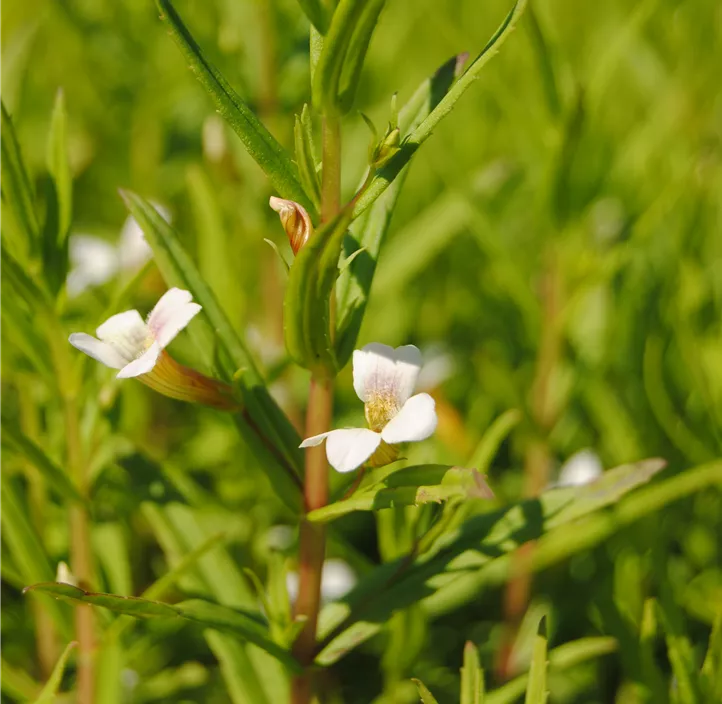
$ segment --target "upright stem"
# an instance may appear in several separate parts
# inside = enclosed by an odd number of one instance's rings
[[[90,605],[77,605],[74,614],[76,637],[78,644],[77,680],[77,704],[93,704],[95,696],[94,659],[95,640],[93,611]],[[75,504],[70,507],[70,536],[71,570],[81,587],[92,588],[93,575],[92,568],[93,561],[90,540],[90,529],[87,511],[81,504]],[[86,496],[87,488],[87,479],[81,451],[77,406],[74,395],[65,398],[65,410],[68,465],[74,475],[77,487],[81,494]]]
[[[537,497],[548,484],[551,459],[548,439],[548,435],[554,425],[556,413],[550,391],[554,373],[558,363],[560,343],[559,317],[560,299],[560,281],[556,255],[553,248],[547,254],[547,262],[541,283],[542,319],[543,326],[531,401],[531,413],[539,435],[530,442],[526,450],[524,465],[525,480],[524,493],[526,497]],[[535,546],[532,541],[520,547],[512,571],[512,577],[507,585],[504,603],[507,631],[500,653],[497,669],[501,679],[506,679],[512,675],[511,651],[518,629],[527,607],[531,591],[531,574],[528,568]]]
[[[307,671],[294,679],[292,685],[292,704],[309,704],[313,697],[313,682],[311,670],[316,651],[317,623],[320,606],[322,569],[325,557],[326,533],[323,524],[314,524],[304,519],[300,526],[299,569],[299,592],[295,607],[295,616],[306,616],[306,622],[294,646],[294,654]],[[340,126],[337,118],[325,117],[323,125],[323,164],[321,218],[326,223],[338,213],[340,206],[340,171],[341,147]],[[305,458],[304,503],[306,512],[326,506],[328,500],[328,467],[324,446],[307,448]],[[332,411],[333,379],[314,377],[311,382],[306,420],[306,437],[326,432],[330,428]]]

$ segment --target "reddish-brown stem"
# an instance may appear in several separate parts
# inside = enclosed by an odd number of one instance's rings
[[[316,651],[317,623],[321,599],[321,584],[326,542],[325,525],[311,523],[305,519],[301,521],[299,541],[299,592],[295,607],[295,615],[306,617],[306,622],[294,646],[294,654],[306,671],[293,679],[291,689],[292,704],[310,704],[314,691],[314,684],[311,670]],[[338,213],[340,206],[340,167],[341,149],[340,124],[336,118],[325,116],[323,124],[323,160],[321,216],[322,222],[328,222]],[[326,506],[328,500],[328,467],[324,446],[307,448],[305,458],[304,503],[306,512]],[[328,431],[331,423],[333,392],[333,379],[314,377],[311,382],[306,420],[305,436],[309,437]]]
[[[524,466],[525,478],[524,492],[526,497],[534,497],[540,494],[549,482],[550,454],[547,437],[554,424],[556,415],[550,390],[559,357],[560,337],[559,324],[560,292],[559,272],[554,251],[550,250],[541,284],[541,292],[543,326],[531,402],[531,413],[539,436],[531,441],[526,449]],[[528,603],[531,591],[530,557],[534,550],[534,543],[528,543],[518,551],[512,573],[512,577],[507,586],[504,603],[507,632],[498,656],[496,672],[503,681],[513,675],[511,657],[512,646]]]

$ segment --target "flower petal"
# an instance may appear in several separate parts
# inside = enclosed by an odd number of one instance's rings
[[[139,356],[146,350],[149,331],[138,311],[130,310],[113,316],[97,328],[96,333],[99,339],[112,346],[127,364]]]
[[[359,398],[365,403],[376,397],[393,398],[400,408],[411,397],[421,366],[421,354],[418,348],[412,345],[403,346],[395,349],[379,343],[371,343],[353,352],[353,366],[354,388]]]
[[[200,305],[192,302],[192,293],[176,288],[170,288],[161,298],[148,316],[148,325],[156,341],[160,344],[161,348],[165,348],[201,309]]]
[[[85,333],[74,333],[69,336],[70,344],[94,359],[111,368],[120,369],[126,365],[127,361],[113,346],[105,342],[99,340]]]
[[[383,428],[381,435],[384,441],[390,444],[397,444],[405,442],[421,441],[431,436],[437,427],[437,418],[435,410],[435,401],[431,396],[425,393],[420,393],[409,398],[396,416]]]
[[[352,471],[360,466],[375,452],[381,441],[381,435],[370,430],[362,428],[351,428],[334,430],[305,439],[299,447],[308,447],[320,445],[326,439],[326,452],[329,463],[339,472],[347,472]]]
[[[142,355],[122,368],[117,375],[119,379],[136,377],[151,371],[155,365],[162,350],[158,342],[154,342]]]

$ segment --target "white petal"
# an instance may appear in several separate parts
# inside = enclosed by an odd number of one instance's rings
[[[152,370],[162,350],[158,343],[154,342],[142,355],[122,368],[117,375],[119,379],[136,377],[146,373]]]
[[[74,333],[69,336],[69,343],[94,359],[111,368],[120,369],[128,362],[114,347],[107,343],[99,340],[85,333]]]
[[[421,355],[419,349],[412,345],[403,346],[395,349],[379,343],[371,343],[353,352],[353,366],[354,388],[359,398],[365,403],[377,396],[394,399],[399,408],[409,399],[413,392],[421,366]]]
[[[118,254],[116,248],[108,242],[94,236],[79,234],[74,234],[69,237],[69,257],[72,267],[66,282],[67,291],[70,298],[76,296],[89,287],[102,285],[109,280],[118,272]]]
[[[321,596],[324,601],[333,601],[341,598],[347,594],[355,585],[357,581],[355,573],[345,561],[338,559],[329,559],[324,562],[322,570],[321,587]]]
[[[300,447],[308,447],[320,445],[326,439],[326,452],[329,463],[339,472],[349,472],[359,467],[375,452],[381,441],[381,435],[370,430],[359,428],[334,430],[305,439]]]
[[[128,216],[123,225],[118,243],[118,251],[119,265],[123,270],[130,271],[138,269],[154,256],[152,250],[145,240],[144,233],[133,216]],[[171,223],[170,211],[152,201],[153,206],[166,222]]]
[[[597,479],[603,472],[603,466],[598,456],[591,449],[586,449],[578,452],[573,455],[565,462],[561,468],[558,481],[556,486],[583,486]]]
[[[130,310],[113,316],[97,328],[96,333],[99,338],[113,347],[120,356],[128,363],[135,359],[145,351],[150,333],[138,311]]]
[[[389,444],[397,444],[405,442],[421,441],[431,436],[436,429],[437,421],[434,399],[427,394],[421,393],[409,398],[400,411],[383,429],[381,433],[383,440]]]
[[[165,348],[201,309],[200,305],[192,302],[192,293],[176,288],[172,288],[162,296],[148,317],[148,325],[156,341],[160,344],[161,348]]]

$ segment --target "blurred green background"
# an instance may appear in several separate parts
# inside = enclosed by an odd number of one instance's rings
[[[501,500],[513,500],[555,481],[561,465],[580,450],[590,449],[605,468],[653,456],[666,458],[669,476],[721,456],[722,444],[722,7],[716,0],[577,3],[566,0],[540,0],[414,160],[383,251],[360,341],[419,345],[429,363],[424,383],[437,399],[441,424],[434,439],[410,450],[411,460],[465,463],[494,418],[514,407],[523,415],[490,468],[489,480]],[[277,216],[266,206],[271,188],[186,66],[149,0],[106,3],[93,0],[6,0],[2,7],[2,91],[42,204],[47,134],[56,91],[64,90],[74,190],[72,233],[117,243],[127,215],[116,189],[129,188],[164,207],[237,328],[252,345],[281,404],[297,424],[303,416],[309,376],[288,364],[283,348],[281,311],[285,274],[264,237],[290,252]],[[295,535],[276,528],[290,521],[225,416],[162,399],[137,383],[118,384],[106,369],[89,364],[82,422],[96,502],[93,531],[99,589],[137,595],[188,550],[221,529],[228,542],[212,554],[220,584],[199,574],[184,577],[182,589],[224,600],[223,589],[250,592],[237,564],[264,573],[271,543],[293,561]],[[620,651],[568,670],[550,681],[554,702],[649,702],[638,662],[642,602],[663,584],[674,596],[695,657],[702,658],[715,614],[722,610],[722,495],[709,489],[671,506],[536,576],[530,603],[551,613],[552,646],[586,636],[614,636]],[[308,24],[293,0],[179,0],[175,5],[198,42],[280,141],[291,146],[294,116],[309,99]],[[412,610],[333,670],[338,702],[418,702],[410,677],[421,677],[443,703],[456,701],[463,642],[476,641],[491,678],[504,642],[504,588],[487,588],[455,610],[430,619]],[[502,0],[391,0],[374,37],[355,106],[384,129],[394,91],[402,102],[447,58],[462,51],[479,52],[509,8]],[[217,661],[197,628],[143,621],[104,654],[109,686],[100,702],[228,702]],[[17,554],[3,542],[3,664],[14,686],[3,681],[3,701],[18,701],[48,674],[37,633],[53,631],[51,653],[65,636],[20,589],[27,582]],[[29,363],[22,345],[6,327],[3,339],[3,414],[53,454],[64,444],[57,402]],[[20,512],[35,526],[50,566],[68,558],[67,507],[29,476],[21,456],[5,452],[3,472],[11,477]],[[126,271],[67,300],[67,331],[92,331],[130,274]],[[353,515],[338,524],[359,555],[332,543],[329,556],[346,559],[358,576],[380,557],[373,517]],[[343,122],[343,185],[347,199],[364,175],[370,133],[355,110]],[[346,369],[336,386],[336,426],[356,424],[362,416]],[[127,306],[147,312],[165,286],[152,264],[130,293]],[[182,361],[201,366],[193,346],[182,335],[173,346]],[[668,654],[661,639],[653,652],[660,670],[669,671]],[[519,646],[519,667],[529,660]],[[3,308],[16,304],[5,292]]]

